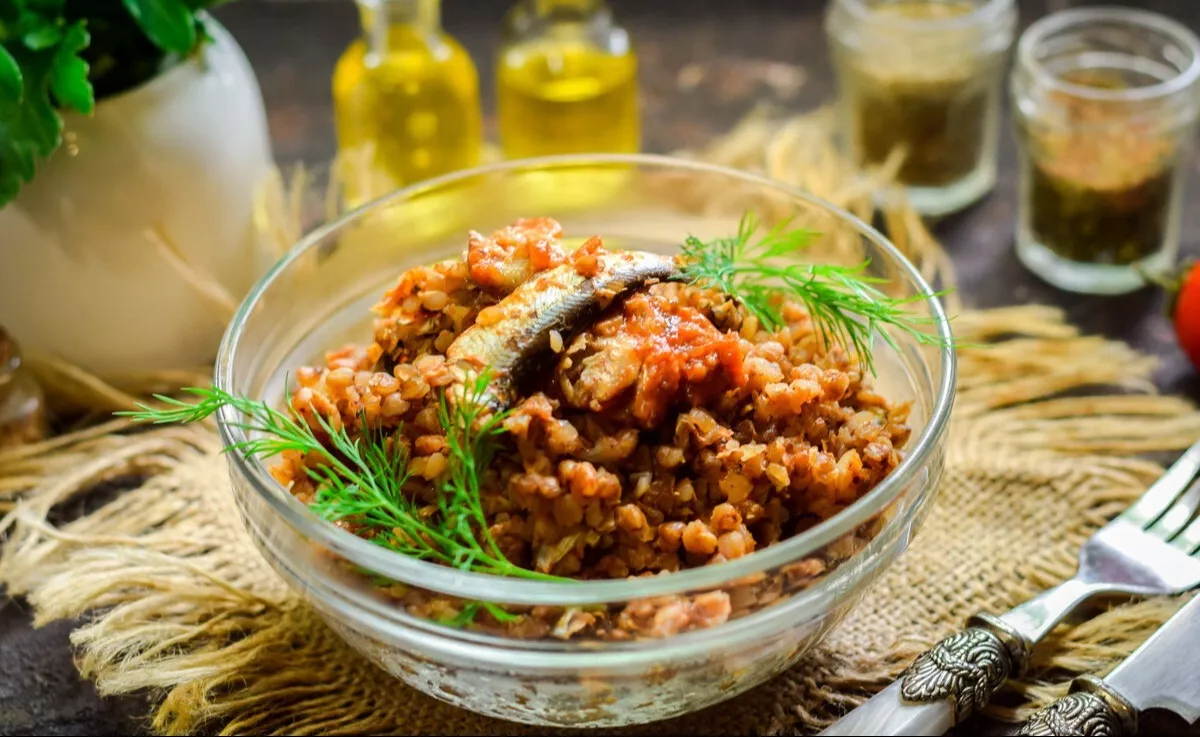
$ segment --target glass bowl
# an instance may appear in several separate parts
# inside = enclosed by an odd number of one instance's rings
[[[263,463],[229,453],[230,475],[243,520],[263,556],[347,642],[394,676],[438,699],[500,719],[547,726],[614,727],[674,717],[730,698],[790,668],[840,621],[907,545],[927,512],[943,469],[945,433],[954,393],[955,359],[951,349],[927,346],[900,331],[875,345],[876,389],[892,401],[911,403],[910,434],[901,464],[885,480],[857,502],[812,529],[736,560],[656,576],[568,583],[507,579],[459,571],[389,552],[318,518],[272,479]],[[587,155],[513,161],[449,175],[387,195],[312,233],[272,268],[243,303],[223,340],[215,375],[216,386],[237,394],[282,404],[287,373],[345,342],[371,340],[371,306],[404,268],[462,254],[469,228],[487,232],[524,216],[553,216],[578,240],[600,233],[607,247],[674,252],[687,234],[708,238],[736,233],[741,214],[750,209],[769,224],[786,218],[824,233],[807,258],[844,263],[863,263],[892,297],[927,296],[914,309],[948,345],[951,333],[942,306],[918,273],[880,233],[843,211],[795,189],[751,174],[673,158],[645,155]],[[556,611],[596,607],[653,614],[657,608],[723,589],[735,604],[729,621],[662,637],[635,637],[624,640],[516,639],[453,626],[411,613],[391,592],[398,590]],[[227,446],[246,439],[231,410],[217,418]]]

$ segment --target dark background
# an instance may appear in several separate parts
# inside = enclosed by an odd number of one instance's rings
[[[640,59],[645,149],[659,153],[702,144],[729,128],[757,102],[770,101],[785,110],[804,110],[831,100],[833,89],[821,19],[825,0],[610,0],[619,21],[630,30]],[[1058,305],[1083,329],[1125,340],[1162,358],[1155,380],[1163,390],[1200,398],[1200,380],[1177,349],[1159,294],[1152,290],[1118,298],[1079,297],[1061,293],[1025,271],[1012,253],[1015,218],[1015,158],[1011,134],[1002,138],[999,180],[995,192],[975,207],[939,222],[936,229],[953,256],[960,273],[960,292],[969,307],[1033,302]],[[327,164],[335,150],[329,81],[336,58],[359,31],[352,0],[242,0],[215,12],[244,48],[257,73],[266,102],[276,161],[285,166],[299,161],[316,168]],[[78,734],[123,733],[142,729],[147,707],[142,697],[102,699],[74,671],[68,639],[72,623],[59,623],[34,631],[25,602],[0,599],[0,734]],[[492,129],[492,71],[499,24],[509,0],[445,0],[443,17],[445,28],[468,48],[479,68],[489,135]],[[1184,254],[1200,255],[1200,166],[1194,159],[1183,234]],[[1120,3],[1164,13],[1200,31],[1200,0],[1158,0]],[[1019,0],[1022,28],[1047,12],[1080,5],[1115,4],[1061,0]],[[772,81],[796,76],[788,67],[798,68],[805,81],[795,93]],[[1143,732],[1160,734],[1179,725],[1174,720],[1152,721]]]

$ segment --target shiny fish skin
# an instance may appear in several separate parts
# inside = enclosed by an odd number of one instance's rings
[[[654,280],[665,280],[679,273],[674,258],[641,251],[620,251],[601,255],[601,270],[592,278],[581,276],[570,262],[540,273],[518,287],[501,301],[480,315],[482,319],[465,331],[451,344],[446,353],[447,362],[452,365],[464,365],[477,371],[489,366],[494,374],[486,400],[492,409],[503,409],[513,403],[519,383],[545,363],[543,359],[549,354],[550,330],[557,330],[569,343],[569,336],[586,326],[618,296]]]

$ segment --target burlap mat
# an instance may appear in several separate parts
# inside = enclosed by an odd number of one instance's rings
[[[0,534],[8,534],[0,564],[0,583],[31,601],[38,624],[82,615],[87,622],[72,633],[80,670],[106,695],[150,689],[156,699],[152,727],[162,733],[260,733],[547,734],[547,730],[488,720],[443,704],[401,684],[353,652],[274,574],[249,542],[233,505],[217,437],[210,427],[160,428],[137,433],[119,420],[0,455]],[[1149,379],[1154,362],[1125,345],[1079,334],[1053,309],[1029,306],[961,314],[955,323],[958,338],[981,346],[961,350],[959,393],[948,437],[947,472],[931,515],[912,546],[842,625],[801,664],[766,685],[704,712],[625,733],[706,735],[783,733],[818,729],[889,682],[919,650],[958,627],[976,610],[999,612],[1072,574],[1076,550],[1089,534],[1143,491],[1162,469],[1137,455],[1182,449],[1200,436],[1200,415],[1182,399],[1154,395]],[[1077,626],[1060,628],[1037,651],[1033,668],[990,713],[1012,719],[1062,693],[1069,675],[1106,672],[1176,609],[1178,601],[1157,599],[1113,609]],[[812,166],[790,167],[782,136],[796,142],[806,120],[770,129],[770,146],[741,129],[705,155],[712,160],[763,169],[780,179],[814,170],[821,153],[812,146],[790,152]],[[130,393],[46,358],[34,362],[57,399],[105,412],[131,405]],[[146,481],[82,518],[54,527],[46,521],[52,509],[103,481],[134,476]],[[923,229],[910,212],[887,213],[895,239],[929,271],[947,279],[948,260]],[[204,377],[178,374],[137,383],[139,391],[195,383]],[[850,191],[837,201],[862,208],[861,193]],[[830,197],[837,178],[824,191],[796,175],[790,178]]]

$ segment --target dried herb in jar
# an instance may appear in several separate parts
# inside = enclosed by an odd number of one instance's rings
[[[988,75],[972,63],[968,69],[950,68],[943,74],[934,62],[918,73],[890,69],[878,60],[867,58],[866,63],[852,64],[848,70],[852,87],[853,125],[861,165],[881,166],[898,148],[905,153],[897,180],[908,186],[937,187],[952,184],[970,175],[980,161],[986,143],[990,88]],[[883,4],[874,9],[874,13],[918,20],[937,20],[968,14],[976,8],[973,2],[919,0],[914,2],[895,2]]]
[[[988,91],[987,86],[971,79],[915,81],[871,79],[864,73],[859,82],[859,93],[854,112],[861,164],[876,166],[883,164],[896,148],[904,149],[904,159],[896,176],[904,185],[933,187],[951,184],[969,176],[977,165],[984,146]]]
[[[1132,121],[1097,100],[1073,98],[1064,103],[1067,125],[1042,128],[1028,126],[1024,132],[1029,137],[1028,220],[1032,238],[1062,258],[1083,263],[1124,266],[1136,263],[1159,251],[1167,237],[1172,196],[1179,165],[1170,133],[1156,130],[1153,121]],[[1105,89],[1119,89],[1130,84],[1124,77],[1101,70],[1081,70],[1065,78],[1074,84]]]
[[[1148,177],[1107,185],[1096,186],[1051,173],[1035,162],[1031,162],[1030,179],[1030,228],[1035,239],[1058,256],[1072,261],[1111,265],[1131,265],[1157,252],[1166,238],[1174,172],[1167,168]]]

